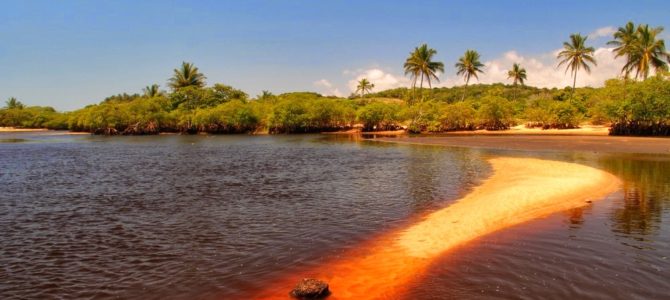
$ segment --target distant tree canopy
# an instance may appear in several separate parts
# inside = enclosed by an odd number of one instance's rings
[[[586,121],[598,124],[612,124],[612,134],[643,135],[670,135],[670,79],[664,72],[640,82],[613,78],[601,88],[577,88],[571,98],[572,87],[551,89],[509,84],[477,84],[468,86],[467,99],[461,100],[464,86],[445,88],[417,89],[427,97],[422,103],[410,105],[405,101],[412,92],[411,88],[398,88],[368,94],[365,98],[349,98],[325,97],[317,93],[299,92],[276,95],[266,92],[254,98],[240,90],[224,84],[215,84],[211,87],[184,87],[169,93],[158,93],[153,96],[134,94],[121,94],[108,97],[99,103],[71,112],[60,113],[49,107],[26,106],[16,99],[9,99],[0,111],[0,126],[35,128],[65,129],[103,134],[156,134],[160,132],[209,133],[213,134],[266,132],[275,133],[305,133],[348,129],[358,125],[368,131],[406,128],[414,120],[417,131],[437,131],[485,129],[493,130],[504,129],[517,124],[545,128],[573,128]],[[421,118],[415,118],[420,112]]]
[[[573,33],[557,58],[573,78],[572,87],[547,89],[523,85],[529,75],[521,65],[514,63],[507,74],[512,84],[470,84],[485,68],[477,51],[468,49],[455,65],[458,74],[464,77],[464,86],[432,88],[432,83],[439,81],[438,74],[444,72],[444,63],[433,60],[438,51],[423,44],[411,51],[403,66],[412,83],[410,88],[397,88],[371,93],[375,83],[364,78],[357,82],[357,93],[346,99],[309,92],[298,92],[275,95],[266,90],[253,99],[243,91],[219,82],[207,87],[205,76],[192,63],[183,62],[166,82],[171,91],[162,91],[158,84],[147,85],[140,93],[114,95],[76,111],[61,113],[50,107],[26,106],[12,96],[0,111],[0,126],[64,129],[102,134],[156,134],[163,132],[228,134],[264,132],[275,133],[301,133],[343,130],[359,126],[368,131],[406,129],[411,132],[433,132],[476,129],[501,130],[517,124],[545,128],[574,128],[587,121],[597,124],[611,124],[610,134],[631,135],[670,135],[670,81],[667,71],[668,54],[663,41],[659,36],[663,29],[629,23],[617,31],[610,42],[617,57],[626,60],[621,79],[610,79],[600,88],[576,88],[576,77],[580,70],[588,71],[596,65],[593,48],[586,45],[587,37]]]

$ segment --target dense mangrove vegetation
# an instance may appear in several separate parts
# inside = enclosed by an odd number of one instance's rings
[[[414,122],[415,130],[435,132],[455,130],[502,129],[519,123],[531,127],[554,128],[574,128],[585,122],[596,124],[612,124],[612,134],[627,135],[670,135],[670,77],[658,74],[643,81],[609,80],[602,88],[577,88],[573,93],[571,88],[549,89],[499,84],[476,84],[467,87],[467,98],[461,100],[465,87],[423,89],[415,91],[409,88],[399,88],[366,95],[362,99],[359,95],[348,98],[325,97],[315,93],[304,92],[275,95],[268,93],[251,98],[245,93],[227,85],[217,84],[211,87],[190,87],[170,93],[119,95],[110,97],[97,104],[70,112],[60,113],[49,107],[25,106],[15,99],[10,99],[0,111],[0,126],[64,129],[102,134],[156,134],[160,132],[197,133],[299,133],[344,130],[359,125],[367,131],[407,128],[415,115],[420,115]],[[410,105],[413,93],[423,94],[424,101]]]
[[[50,107],[26,106],[12,97],[0,111],[0,126],[63,129],[109,135],[140,135],[167,132],[190,134],[200,133],[221,134],[250,133],[303,133],[344,130],[359,127],[366,131],[405,129],[410,132],[435,132],[478,129],[501,130],[520,123],[530,127],[567,129],[586,123],[611,125],[610,133],[614,135],[670,135],[670,77],[667,72],[667,61],[670,57],[666,51],[663,40],[658,38],[663,29],[629,23],[613,34],[612,51],[626,62],[619,77],[609,80],[600,88],[576,88],[576,79],[580,71],[587,72],[598,65],[593,56],[594,48],[587,45],[587,36],[572,34],[557,56],[558,65],[573,77],[573,87],[557,88],[539,88],[523,85],[529,74],[516,62],[508,72],[510,84],[471,84],[485,69],[476,50],[467,50],[454,65],[457,74],[463,77],[464,85],[452,87],[432,87],[439,79],[438,74],[446,72],[444,64],[433,59],[437,51],[424,44],[411,51],[403,66],[406,75],[411,78],[411,87],[372,92],[375,84],[364,78],[358,82],[357,90],[348,98],[340,98],[309,92],[298,92],[275,95],[266,91],[255,97],[222,82],[207,86],[205,76],[193,64],[185,62],[175,70],[167,85],[169,91],[161,90],[158,84],[149,85],[139,94],[122,94],[109,97],[99,103],[71,112],[58,112]]]

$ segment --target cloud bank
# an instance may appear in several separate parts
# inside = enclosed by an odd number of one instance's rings
[[[313,84],[322,95],[331,96],[343,97],[344,95],[338,88],[334,87],[332,83],[325,79],[321,79],[319,80],[314,82]]]

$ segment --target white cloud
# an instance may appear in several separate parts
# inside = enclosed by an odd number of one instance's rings
[[[373,92],[385,90],[400,87],[405,87],[409,85],[409,80],[405,77],[397,75],[392,74],[384,71],[378,68],[371,68],[373,69],[361,70],[357,70],[354,79],[348,80],[348,87],[351,92],[355,91],[359,81],[364,78],[365,78],[373,84],[375,85]]]
[[[507,76],[507,71],[512,67],[513,63],[519,63],[522,67],[526,69],[528,78],[525,83],[530,86],[543,87],[556,87],[560,88],[572,85],[572,78],[569,72],[566,75],[564,67],[558,68],[556,56],[560,49],[541,54],[532,56],[525,56],[521,55],[515,51],[509,51],[492,60],[484,62],[484,74],[479,75],[479,81],[472,79],[470,83],[494,83],[498,82],[511,83]],[[581,69],[577,76],[577,86],[590,86],[595,87],[602,86],[605,80],[619,76],[621,68],[624,63],[621,59],[615,60],[611,48],[605,48],[601,47],[596,49],[594,56],[598,64],[597,66],[592,66],[590,75]],[[464,84],[463,79],[455,75],[451,75],[443,79],[441,86],[451,86]]]
[[[324,95],[342,97],[343,95],[339,89],[335,87],[332,83],[325,79],[323,79],[313,82],[314,86],[318,88],[320,93]]]
[[[599,28],[592,32],[588,35],[591,39],[595,39],[603,37],[610,37],[618,30],[612,26],[609,26],[605,27]]]

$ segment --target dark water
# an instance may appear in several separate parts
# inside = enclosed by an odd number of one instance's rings
[[[519,152],[488,152],[479,150],[385,144],[325,136],[192,136],[114,137],[69,136],[43,134],[0,134],[0,299],[244,299],[249,293],[293,270],[314,266],[382,232],[405,224],[412,218],[449,204],[485,178],[490,171],[483,158],[493,155],[531,155]],[[429,273],[408,292],[407,299],[491,298],[630,298],[670,298],[670,160],[666,157],[600,155],[584,153],[542,153],[534,156],[584,163],[610,171],[626,181],[621,191],[586,207],[558,214],[482,238],[434,264]]]

